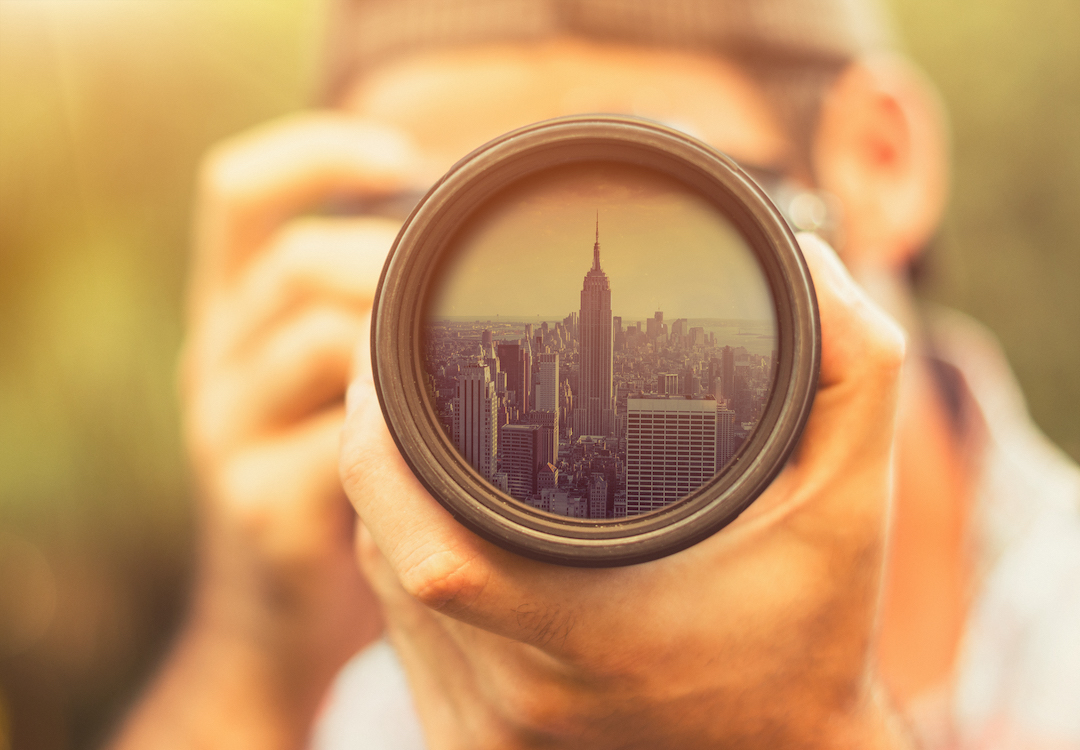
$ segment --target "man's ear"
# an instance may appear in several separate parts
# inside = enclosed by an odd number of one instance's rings
[[[846,68],[824,99],[813,151],[814,166],[819,186],[839,199],[843,209],[843,257],[852,268],[869,265],[896,270],[906,265],[935,232],[945,206],[948,189],[948,153],[944,110],[932,85],[912,64],[900,58],[892,56],[858,61]]]

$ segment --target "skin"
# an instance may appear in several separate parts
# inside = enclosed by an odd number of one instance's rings
[[[344,660],[385,628],[403,661],[431,748],[832,747],[907,747],[910,742],[889,694],[903,702],[948,677],[962,614],[965,559],[959,548],[967,483],[962,460],[918,357],[904,359],[905,337],[896,322],[913,320],[899,270],[936,226],[945,194],[944,150],[936,107],[919,77],[898,60],[865,61],[845,71],[826,99],[812,157],[821,183],[845,204],[843,265],[826,245],[810,235],[800,238],[817,287],[822,316],[823,362],[819,393],[797,456],[769,490],[729,528],[686,551],[652,563],[614,570],[575,570],[528,561],[494,547],[457,525],[414,479],[389,438],[371,383],[367,318],[379,269],[398,227],[378,219],[304,219],[305,210],[341,193],[376,194],[429,182],[463,153],[505,130],[548,117],[583,111],[630,112],[678,124],[739,159],[783,163],[789,148],[765,103],[738,69],[714,57],[560,40],[538,45],[443,51],[393,62],[361,79],[346,100],[346,114],[308,113],[266,126],[218,147],[203,170],[183,385],[188,443],[202,488],[203,549],[195,606],[177,646],[117,737],[115,747],[295,747],[303,745],[329,682]],[[914,558],[941,563],[940,583],[926,596]],[[899,507],[890,549],[890,519],[894,493]]]

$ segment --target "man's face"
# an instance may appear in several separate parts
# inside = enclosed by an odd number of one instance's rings
[[[565,115],[599,112],[639,115],[684,130],[741,161],[765,165],[784,162],[788,147],[774,118],[751,81],[734,66],[713,55],[605,44],[567,39],[558,39],[537,44],[495,45],[436,51],[398,58],[371,71],[359,79],[346,97],[345,109],[397,128],[412,139],[425,159],[424,173],[417,178],[432,182],[463,155],[500,134],[537,121]]]

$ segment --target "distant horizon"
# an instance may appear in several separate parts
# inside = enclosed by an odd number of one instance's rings
[[[440,283],[433,289],[427,313],[433,318],[477,319],[562,320],[569,312],[579,310],[583,280],[592,265],[596,226],[599,220],[600,265],[610,284],[613,313],[629,321],[648,320],[655,310],[678,306],[686,319],[773,321],[776,315],[770,289],[753,251],[733,224],[706,198],[667,176],[629,165],[600,163],[559,168],[508,188],[488,204],[459,235],[439,272]],[[475,314],[479,304],[493,312]]]
[[[488,323],[511,324],[519,322],[523,324],[550,323],[562,323],[568,314],[547,316],[538,315],[533,318],[526,318],[516,315],[438,315],[430,318],[429,323],[445,322],[456,323]],[[665,310],[664,324],[669,324],[677,320],[698,321],[709,321],[715,324],[745,324],[774,325],[773,319],[763,318],[733,318],[668,316]],[[625,325],[653,319],[651,315],[647,317],[627,316],[619,314],[613,311],[612,316],[620,318]]]

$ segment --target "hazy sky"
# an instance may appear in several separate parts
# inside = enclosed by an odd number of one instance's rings
[[[504,194],[459,240],[456,255],[443,271],[442,283],[431,310],[432,316],[506,317],[560,319],[579,307],[583,277],[591,266],[596,216],[599,211],[601,265],[611,281],[613,314],[629,322],[651,317],[655,310],[664,310],[666,322],[679,318],[729,318],[771,320],[774,316],[771,295],[753,253],[735,229],[710,204],[671,179],[633,167],[605,164],[559,169]]]

